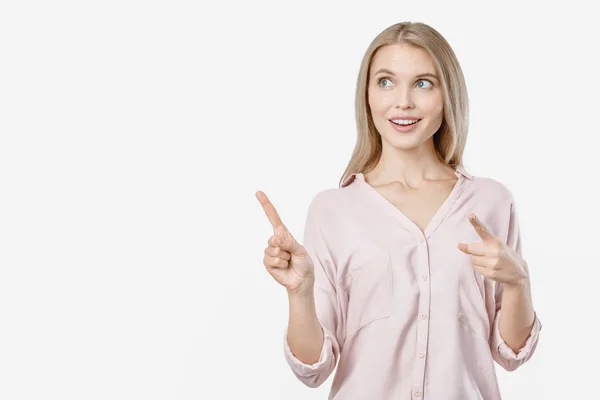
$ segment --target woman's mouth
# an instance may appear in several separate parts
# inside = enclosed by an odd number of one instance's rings
[[[415,126],[423,119],[409,119],[405,120],[401,119],[396,119],[394,120],[389,120],[389,121],[392,125],[396,131],[404,133],[409,132],[415,128]]]

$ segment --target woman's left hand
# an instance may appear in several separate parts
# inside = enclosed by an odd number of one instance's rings
[[[458,247],[461,251],[470,256],[473,267],[479,272],[489,279],[509,285],[518,285],[523,283],[529,278],[528,268],[527,264],[521,255],[508,246],[504,244],[500,238],[495,235],[472,213],[469,220],[475,230],[482,239],[482,243],[459,243]]]

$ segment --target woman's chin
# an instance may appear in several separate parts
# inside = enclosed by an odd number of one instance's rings
[[[410,134],[412,135],[391,135],[386,138],[383,138],[383,145],[386,146],[387,145],[399,150],[411,150],[417,148],[425,142],[424,138],[420,135]]]

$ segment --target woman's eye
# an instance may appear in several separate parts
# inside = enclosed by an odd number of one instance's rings
[[[382,83],[382,82],[386,81],[391,82],[388,78],[382,78],[379,80],[379,84],[381,87]],[[386,87],[385,84],[384,87]]]
[[[423,79],[422,79],[418,81],[417,86],[420,88],[427,88],[427,86],[425,85],[421,85],[421,83],[425,83],[431,85],[428,87],[432,87],[433,85],[430,81]]]
[[[422,79],[418,81],[417,82],[417,87],[422,88],[428,88],[433,87],[433,86],[432,82],[426,79]],[[383,87],[388,87],[391,85],[391,80],[388,78],[383,77],[385,78],[381,78],[378,80],[378,84]],[[388,85],[384,82],[388,82],[390,85]]]

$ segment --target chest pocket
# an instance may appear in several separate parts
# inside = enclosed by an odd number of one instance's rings
[[[342,287],[348,292],[348,305],[346,319],[346,335],[350,336],[356,333],[362,328],[375,321],[390,317],[392,310],[393,286],[391,261],[389,251],[383,250],[358,266],[351,269],[342,282]]]

